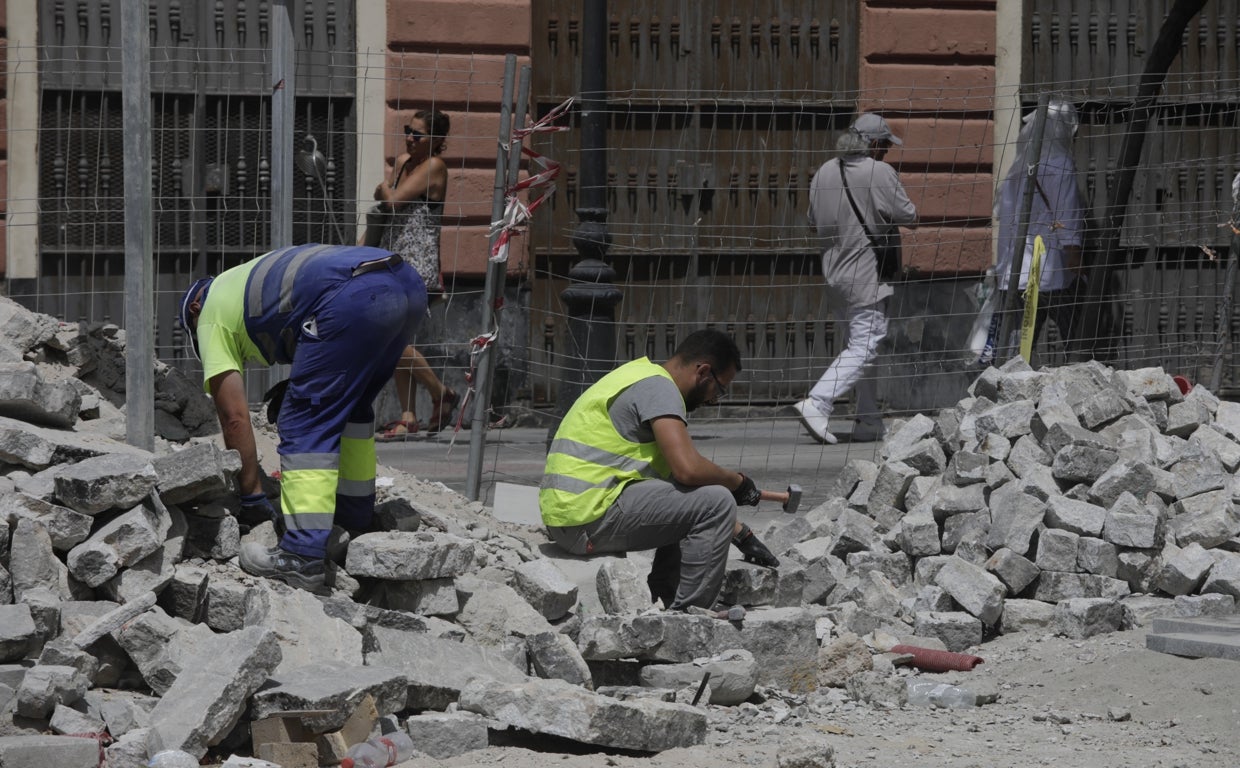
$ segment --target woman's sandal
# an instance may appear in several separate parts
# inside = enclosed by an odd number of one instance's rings
[[[438,399],[432,399],[433,409],[426,426],[427,434],[433,434],[441,430],[451,422],[453,412],[460,401],[460,396],[450,388],[444,387],[442,394]]]
[[[382,426],[375,436],[376,442],[402,442],[416,436],[420,426],[416,420],[409,422],[402,420],[395,420]]]

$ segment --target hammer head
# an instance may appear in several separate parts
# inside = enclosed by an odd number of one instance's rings
[[[791,514],[797,512],[801,498],[802,492],[802,488],[797,484],[790,484],[787,489],[788,498],[783,507],[784,511]]]

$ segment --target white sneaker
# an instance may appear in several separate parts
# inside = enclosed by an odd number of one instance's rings
[[[857,420],[850,435],[850,442],[856,443],[873,442],[881,442],[885,436],[885,426],[881,420]]]
[[[820,443],[833,445],[838,443],[838,438],[829,431],[829,418],[808,398],[793,405],[794,410],[798,413],[801,422],[813,438]]]

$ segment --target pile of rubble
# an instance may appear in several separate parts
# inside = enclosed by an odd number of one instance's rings
[[[126,446],[117,385],[123,385],[123,334],[116,329],[68,327],[0,299],[0,625],[0,765],[98,766],[141,767],[160,750],[183,750],[197,758],[252,754],[288,768],[337,764],[348,747],[379,729],[403,728],[425,756],[444,757],[533,734],[642,753],[698,745],[714,734],[819,717],[844,707],[905,705],[908,656],[887,652],[897,643],[952,650],[978,644],[991,632],[1033,629],[1082,636],[1123,626],[1153,610],[1231,611],[1238,573],[1230,474],[1240,463],[1240,409],[1198,389],[1184,398],[1161,370],[1122,374],[1094,365],[1044,372],[1008,368],[982,374],[970,398],[934,419],[919,415],[893,428],[882,463],[852,462],[829,502],[766,533],[766,542],[788,556],[778,571],[730,561],[723,594],[726,603],[752,607],[740,621],[651,609],[642,556],[599,559],[596,607],[543,551],[543,532],[504,523],[441,487],[383,469],[394,481],[380,488],[376,532],[341,540],[332,594],[319,596],[244,574],[235,561],[242,541],[276,542],[271,522],[239,520],[231,490],[238,457],[199,435],[215,425],[210,402],[175,369],[160,367],[161,436],[154,453]],[[832,766],[832,747],[818,736],[780,743],[781,766]]]

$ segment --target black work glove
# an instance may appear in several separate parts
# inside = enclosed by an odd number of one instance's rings
[[[266,495],[262,492],[253,494],[245,494],[240,496],[240,507],[238,518],[241,522],[251,525],[257,525],[270,520],[275,525],[277,532],[282,534],[282,526],[283,522],[281,516],[277,514],[274,507]]]
[[[273,425],[277,424],[278,417],[285,394],[289,384],[289,379],[285,379],[273,385],[263,396],[263,401],[267,403],[267,407],[266,414],[268,422]]]
[[[774,555],[754,534],[748,525],[742,524],[740,532],[733,539],[733,544],[742,552],[744,561],[770,568],[775,568],[779,567],[779,561]]]
[[[740,486],[732,492],[734,499],[738,505],[757,506],[761,498],[760,492],[756,487],[752,479],[742,473],[743,480]]]

